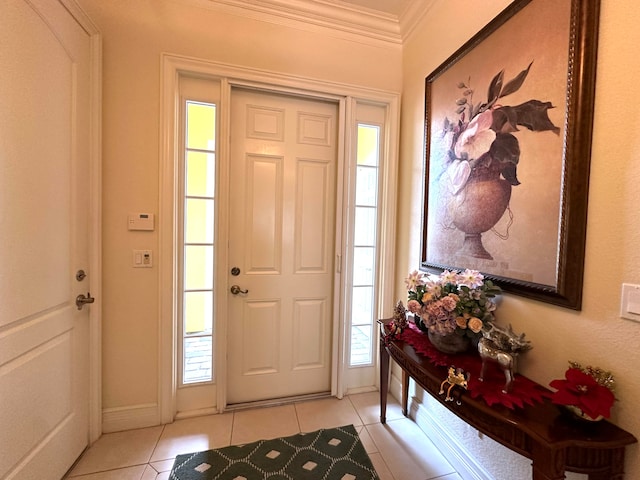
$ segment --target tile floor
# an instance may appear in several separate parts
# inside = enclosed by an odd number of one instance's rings
[[[87,451],[65,478],[71,480],[168,480],[175,455],[255,441],[350,424],[354,424],[381,480],[462,480],[434,445],[413,421],[404,417],[399,404],[390,396],[385,426],[379,423],[379,395],[376,391],[348,396],[341,400],[331,398],[301,402],[279,406],[242,410],[216,415],[179,420],[169,425],[105,434]]]

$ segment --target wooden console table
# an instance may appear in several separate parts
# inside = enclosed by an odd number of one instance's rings
[[[559,408],[548,400],[513,410],[501,405],[488,406],[480,397],[475,399],[463,391],[454,402],[444,402],[445,395],[439,395],[441,382],[447,377],[447,368],[435,365],[426,357],[416,352],[412,346],[397,338],[385,340],[384,325],[392,319],[379,321],[381,334],[380,347],[380,392],[381,422],[385,424],[389,376],[390,357],[402,368],[402,412],[407,416],[409,378],[413,378],[417,384],[463,421],[510,449],[532,460],[533,480],[560,480],[565,478],[565,471],[588,474],[589,480],[623,480],[625,447],[638,441],[632,434],[606,421],[584,425],[565,416]]]

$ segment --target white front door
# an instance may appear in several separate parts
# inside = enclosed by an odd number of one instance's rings
[[[89,305],[78,311],[75,302],[77,296],[90,292],[88,219],[89,196],[91,39],[60,2],[49,0],[2,0],[0,21],[0,137],[0,312],[0,478],[7,480],[59,480],[87,445],[89,432]],[[84,270],[86,278],[76,280],[78,270]]]
[[[238,285],[239,292],[229,294],[227,403],[232,404],[331,391],[332,330],[337,152],[337,103],[264,92],[236,89],[232,91],[231,126],[229,264],[233,268],[228,273],[229,285]]]

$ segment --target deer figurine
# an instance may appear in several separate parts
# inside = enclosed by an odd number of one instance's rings
[[[491,325],[482,332],[483,336],[479,341],[478,348],[482,362],[481,371],[478,380],[483,382],[486,372],[486,368],[489,363],[497,363],[504,373],[506,381],[502,391],[504,393],[510,393],[514,379],[514,375],[517,371],[517,366],[519,354],[532,348],[531,342],[525,339],[525,334],[518,335],[514,333],[510,324],[508,329],[501,328],[495,325]]]

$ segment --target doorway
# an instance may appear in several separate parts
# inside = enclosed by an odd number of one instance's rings
[[[337,103],[257,90],[233,89],[231,97],[230,213],[228,258],[231,265],[228,283],[232,284],[229,301],[227,403],[233,404],[327,392],[331,390],[332,330],[337,148]]]
[[[323,270],[331,277],[330,291],[315,295],[311,282],[304,293],[294,293],[298,313],[290,306],[291,316],[329,318],[329,331],[320,333],[322,322],[305,325],[305,331],[295,332],[285,341],[298,371],[311,370],[328,356],[329,381],[303,391],[314,391],[339,397],[348,392],[376,389],[377,337],[373,328],[366,342],[372,352],[367,361],[351,359],[352,323],[363,332],[363,314],[353,298],[354,258],[353,230],[356,223],[356,188],[359,124],[380,124],[380,155],[376,228],[375,297],[371,299],[370,325],[393,309],[393,265],[399,110],[399,94],[283,75],[165,54],[162,59],[162,71],[160,224],[180,227],[181,191],[179,156],[182,130],[178,110],[185,99],[179,96],[181,81],[186,78],[215,83],[220,94],[205,101],[217,105],[215,163],[216,197],[214,251],[212,351],[213,378],[207,385],[185,387],[176,385],[178,366],[176,327],[180,322],[179,283],[183,253],[176,229],[166,228],[160,232],[160,293],[161,337],[160,408],[162,424],[178,418],[224,411],[228,405],[259,400],[233,393],[233,367],[258,378],[269,369],[276,370],[277,348],[252,353],[252,363],[232,356],[243,350],[232,345],[239,330],[252,337],[247,341],[267,345],[282,341],[284,335],[264,326],[284,313],[282,295],[269,292],[269,269],[283,271],[284,260],[279,264],[266,253],[276,242],[259,232],[278,222],[289,225],[278,240],[282,255],[290,254],[294,268]],[[277,218],[275,204],[288,207],[297,199],[282,188],[290,179],[283,177],[282,161],[268,137],[276,134],[282,105],[260,103],[267,100],[309,101],[311,105],[330,105],[330,112],[316,112],[310,117],[300,115],[308,124],[308,132],[296,130],[296,136],[306,135],[307,147],[333,136],[336,159],[333,167],[314,160],[314,154],[301,152],[297,167],[289,171],[302,181],[292,182],[303,201],[290,211],[293,219]],[[242,108],[259,107],[254,119],[254,151],[237,150],[236,143],[239,132],[244,145],[248,123],[234,127],[235,96],[259,95],[244,102]],[[284,240],[295,234],[314,235],[313,249],[296,251],[296,244],[284,245]],[[321,194],[334,203],[324,205],[326,223],[318,222],[318,207],[308,203],[304,195]],[[268,207],[271,201],[271,217],[258,214],[259,225],[248,215],[255,206]],[[190,409],[178,408],[177,392],[189,395]],[[276,389],[268,396],[293,395],[290,391]],[[368,118],[371,107],[381,114],[378,119]],[[239,171],[234,171],[239,151],[243,161]],[[328,335],[328,346],[320,346],[318,339]],[[298,335],[307,336],[301,343],[292,341]],[[198,390],[204,393],[197,399],[190,395]],[[295,216],[302,221],[296,234]],[[320,269],[317,258],[328,259]],[[233,252],[237,245],[244,245],[239,254]],[[333,120],[330,137],[325,131]],[[308,345],[296,353],[297,344]],[[239,318],[247,323],[239,329]],[[264,298],[256,296],[264,288]]]

